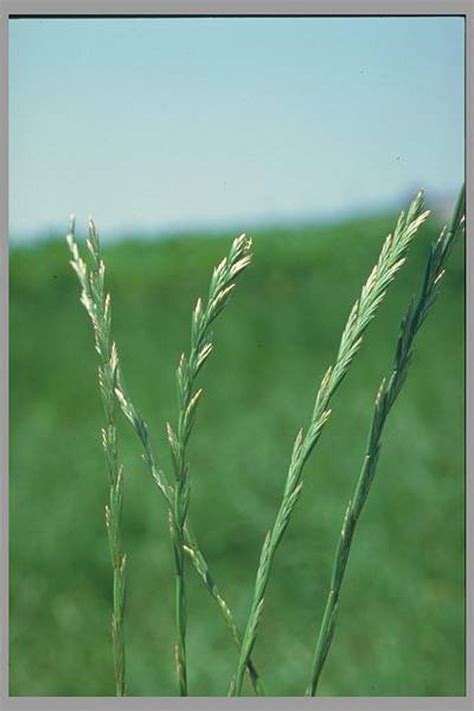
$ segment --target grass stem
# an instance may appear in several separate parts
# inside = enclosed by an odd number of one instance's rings
[[[184,562],[181,550],[188,556],[205,587],[217,603],[240,653],[241,639],[232,612],[216,584],[206,560],[199,547],[191,528],[188,515],[189,493],[189,468],[186,462],[186,447],[192,430],[197,405],[202,393],[201,389],[193,393],[193,386],[197,375],[212,351],[212,344],[209,337],[209,328],[226,304],[234,288],[234,281],[240,272],[249,265],[251,257],[251,241],[244,234],[232,242],[229,254],[214,270],[210,284],[208,298],[205,304],[199,298],[193,313],[191,333],[191,348],[188,358],[182,353],[177,372],[178,398],[179,411],[176,431],[168,423],[167,434],[172,454],[175,477],[175,486],[170,484],[165,474],[156,463],[149,436],[147,424],[135,407],[126,391],[120,369],[118,371],[116,393],[122,411],[140,439],[144,451],[143,458],[168,507],[171,537],[173,542],[176,576],[176,614],[177,640],[175,654],[180,691],[183,695],[187,691],[185,634],[186,626],[186,600],[184,580]],[[258,695],[264,694],[261,682],[252,660],[248,658],[246,666],[254,691]]]
[[[115,389],[117,383],[118,361],[117,350],[111,336],[111,314],[110,297],[105,290],[105,266],[102,259],[99,238],[94,223],[90,219],[87,245],[91,255],[92,264],[90,269],[80,256],[75,239],[75,225],[72,217],[67,239],[72,256],[71,264],[77,275],[82,288],[81,301],[88,313],[92,323],[95,340],[95,347],[99,357],[98,379],[100,392],[105,415],[105,424],[101,431],[103,448],[105,453],[108,469],[110,485],[109,501],[105,508],[105,519],[113,572],[112,635],[112,642],[115,676],[116,696],[126,696],[125,669],[125,648],[123,630],[123,624],[125,600],[125,579],[126,557],[120,550],[120,532],[123,490],[123,470],[119,462],[115,412],[116,408]]]
[[[380,454],[382,436],[387,417],[398,396],[405,381],[412,357],[414,340],[432,307],[438,295],[446,261],[455,240],[464,228],[465,192],[463,187],[458,200],[450,226],[444,228],[438,238],[432,243],[418,300],[411,302],[401,324],[393,366],[389,376],[383,379],[376,397],[365,455],[354,493],[347,506],[334,561],[329,592],[312,662],[310,681],[306,691],[306,696],[316,696],[319,681],[333,638],[342,584],[347,565],[355,529],[364,506],[374,478]]]
[[[302,489],[303,483],[302,476],[304,467],[331,413],[329,406],[332,398],[348,371],[353,360],[361,345],[363,333],[373,318],[384,297],[386,290],[405,261],[407,250],[418,228],[426,219],[429,213],[423,211],[423,194],[419,192],[406,214],[401,213],[393,233],[386,238],[378,259],[349,315],[340,342],[335,364],[326,371],[319,388],[309,426],[305,434],[300,429],[295,441],[281,503],[272,526],[264,540],[255,582],[253,596],[235,676],[229,695],[241,696],[245,668],[256,641],[258,625],[262,614],[265,594],[269,580],[274,556],[286,529]]]

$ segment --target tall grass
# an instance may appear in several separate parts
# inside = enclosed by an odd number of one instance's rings
[[[394,361],[390,374],[382,380],[375,401],[365,455],[353,495],[347,505],[333,567],[329,591],[312,663],[310,682],[306,692],[306,696],[315,696],[319,680],[333,638],[342,584],[347,565],[356,526],[368,496],[378,464],[381,446],[381,439],[388,416],[404,384],[412,358],[415,338],[428,315],[438,296],[446,262],[454,242],[464,230],[465,195],[464,188],[459,197],[450,226],[444,228],[439,236],[431,245],[421,289],[417,301],[411,302],[401,323]]]
[[[105,291],[104,278],[105,271],[98,234],[91,221],[87,243],[91,256],[91,267],[80,257],[72,225],[68,238],[74,268],[82,288],[81,299],[91,318],[99,360],[99,382],[106,417],[102,436],[110,477],[110,500],[106,508],[106,519],[113,570],[113,602],[112,633],[117,695],[125,695],[125,659],[123,629],[125,582],[125,557],[120,551],[120,529],[123,477],[119,461],[114,398],[142,444],[144,462],[166,505],[175,569],[175,606],[176,634],[175,659],[179,695],[188,696],[187,609],[186,558],[216,603],[229,628],[238,652],[236,670],[230,682],[229,696],[242,696],[244,677],[247,672],[255,694],[263,694],[261,682],[252,659],[274,559],[302,490],[304,467],[314,449],[331,414],[331,403],[361,347],[364,333],[375,316],[388,288],[403,265],[414,236],[430,214],[423,207],[424,196],[420,191],[406,213],[401,213],[393,232],[385,239],[378,258],[347,318],[333,365],[326,370],[319,387],[306,431],[300,430],[295,440],[280,504],[262,547],[244,634],[240,633],[233,614],[216,583],[192,529],[189,513],[191,483],[188,447],[203,389],[196,389],[196,381],[213,348],[211,327],[226,305],[234,289],[236,279],[251,261],[251,241],[243,235],[233,241],[228,255],[213,271],[206,301],[198,299],[192,314],[189,354],[182,354],[176,371],[178,410],[175,425],[167,424],[167,437],[172,457],[173,483],[154,455],[148,424],[137,409],[126,388],[116,346],[111,335],[110,297]],[[453,219],[431,246],[419,299],[410,304],[402,323],[392,370],[378,390],[366,452],[356,488],[347,507],[333,568],[330,587],[311,665],[307,696],[315,695],[320,677],[333,637],[341,589],[355,528],[366,500],[377,466],[382,434],[387,417],[403,385],[411,359],[414,339],[437,297],[446,262],[454,241],[464,228],[464,190],[457,204]]]
[[[168,440],[172,455],[175,479],[173,505],[170,515],[170,526],[172,533],[176,572],[176,625],[177,629],[176,664],[181,696],[187,696],[186,625],[186,599],[184,561],[186,540],[185,529],[190,496],[190,486],[189,465],[187,461],[187,446],[194,424],[197,406],[202,394],[202,389],[194,390],[195,382],[199,372],[210,355],[213,348],[210,331],[211,325],[224,308],[235,286],[235,279],[250,263],[251,240],[242,235],[232,243],[228,257],[223,259],[214,270],[211,280],[208,298],[204,304],[199,297],[192,316],[191,343],[189,355],[182,354],[177,369],[178,417],[176,430],[168,422],[167,427]]]
[[[190,489],[189,466],[186,460],[186,448],[193,428],[197,405],[202,393],[201,389],[193,392],[194,381],[212,351],[210,327],[229,301],[239,274],[251,263],[251,240],[243,234],[233,241],[227,258],[223,259],[213,271],[206,303],[199,298],[193,311],[191,334],[191,349],[188,357],[182,354],[177,371],[178,400],[179,410],[176,433],[168,423],[167,432],[174,463],[175,485],[171,485],[163,469],[157,466],[150,439],[148,426],[126,392],[116,345],[111,336],[110,295],[105,293],[105,270],[98,233],[91,220],[88,247],[93,261],[90,271],[80,256],[74,237],[73,223],[68,239],[73,258],[71,263],[79,278],[82,288],[81,300],[89,312],[100,349],[99,354],[111,354],[100,371],[99,378],[107,412],[113,423],[113,437],[102,436],[109,462],[116,463],[117,437],[114,415],[114,394],[124,414],[138,436],[144,450],[144,460],[155,483],[166,501],[176,570],[176,618],[177,638],[175,656],[180,695],[187,696],[186,631],[186,604],[184,570],[184,554],[189,557],[206,588],[216,601],[229,627],[235,642],[240,650],[240,636],[231,611],[215,582],[205,558],[198,545],[187,517]],[[120,491],[120,496],[111,493],[111,506],[106,508],[107,525],[114,552],[113,562],[115,567],[119,534],[120,508],[116,507],[121,500],[121,467],[113,478],[113,492]],[[115,576],[120,576],[121,566],[114,570],[114,611],[113,625],[114,653],[118,664],[117,674],[123,676],[124,650],[122,629],[123,605],[115,611],[116,593],[122,590]],[[261,687],[255,667],[249,658],[247,667],[255,693],[260,695]],[[112,442],[115,451],[109,450]],[[124,694],[124,685],[119,692]]]
[[[89,268],[84,260],[80,257],[77,245],[74,239],[75,223],[72,217],[67,238],[72,257],[71,264],[78,277],[81,287],[81,300],[91,320],[95,341],[95,347],[99,357],[98,375],[99,387],[105,415],[105,424],[101,431],[102,443],[106,458],[110,484],[109,502],[105,508],[105,517],[113,574],[112,642],[115,674],[116,696],[124,696],[126,692],[125,675],[125,649],[123,629],[125,598],[125,578],[126,556],[120,550],[120,534],[123,488],[123,470],[119,460],[115,412],[116,408],[115,388],[117,383],[118,361],[117,349],[111,335],[111,305],[110,296],[105,289],[105,265],[101,256],[99,238],[92,219],[89,224],[89,238],[87,242],[92,264]]]
[[[430,213],[423,210],[423,194],[419,192],[406,214],[401,213],[393,233],[388,235],[384,242],[377,262],[363,287],[359,298],[353,305],[343,331],[334,366],[328,368],[320,384],[311,418],[306,433],[301,429],[298,433],[294,444],[282,499],[273,524],[264,541],[256,577],[253,596],[234,681],[229,694],[236,696],[241,695],[245,666],[256,641],[258,628],[264,605],[264,597],[269,581],[274,557],[299,497],[303,484],[302,476],[304,466],[316,444],[331,413],[329,406],[333,396],[345,377],[362,343],[362,336],[374,316],[384,297],[388,287],[404,263],[407,251],[416,232]]]

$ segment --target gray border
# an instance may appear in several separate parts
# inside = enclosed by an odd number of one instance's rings
[[[473,599],[472,576],[474,572],[474,528],[471,506],[474,490],[472,467],[472,435],[467,423],[472,423],[473,407],[470,396],[473,384],[473,375],[469,366],[474,356],[472,315],[473,273],[471,265],[474,257],[470,234],[466,241],[466,557],[466,697],[459,698],[401,697],[341,698],[252,698],[230,699],[217,697],[180,699],[174,698],[133,697],[124,699],[91,697],[8,697],[8,690],[8,236],[8,15],[15,15],[181,15],[392,15],[462,15],[466,17],[466,185],[471,186],[473,165],[472,124],[473,93],[471,72],[473,29],[473,4],[467,0],[386,0],[381,2],[353,0],[205,0],[77,0],[73,3],[66,0],[0,0],[0,94],[3,100],[0,115],[0,143],[3,160],[0,171],[0,257],[1,291],[0,309],[1,319],[1,428],[0,432],[1,452],[1,580],[2,613],[1,618],[1,709],[89,709],[119,707],[129,709],[160,709],[164,711],[183,708],[202,709],[218,709],[235,705],[243,709],[294,709],[305,708],[336,709],[438,709],[449,710],[474,708]],[[473,210],[468,189],[467,210],[467,225],[472,225]]]
[[[5,14],[32,15],[46,15],[57,14],[72,15],[97,14],[112,15],[122,14],[131,15],[209,15],[213,16],[224,15],[389,15],[467,15],[471,10],[471,3],[467,0],[396,0],[392,2],[378,2],[374,0],[222,0],[218,1],[210,0],[77,0],[73,3],[66,0],[2,0],[0,4]]]

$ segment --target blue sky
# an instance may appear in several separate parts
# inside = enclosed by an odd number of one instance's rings
[[[64,231],[69,213],[75,213],[81,228],[92,214],[105,238],[125,232],[159,232],[230,225],[250,232],[254,223],[317,219],[392,206],[420,187],[436,197],[455,194],[463,179],[464,26],[461,17],[417,18],[284,18],[11,20],[9,28],[9,186],[10,238],[31,238],[49,230]]]

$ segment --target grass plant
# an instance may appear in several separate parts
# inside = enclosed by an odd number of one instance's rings
[[[306,692],[306,696],[316,696],[319,680],[333,639],[342,585],[348,561],[355,530],[369,493],[376,471],[379,460],[382,434],[389,414],[404,384],[412,358],[415,338],[428,315],[438,296],[448,257],[454,243],[464,229],[465,193],[464,187],[460,195],[449,227],[445,226],[438,237],[433,241],[428,257],[421,289],[418,299],[411,302],[402,320],[392,369],[389,375],[382,380],[376,396],[368,438],[366,450],[361,469],[353,494],[347,505],[335,557],[328,596],[318,636],[312,664],[310,681]]]
[[[173,503],[170,518],[176,570],[176,625],[177,629],[176,664],[181,696],[187,696],[186,623],[186,599],[184,566],[186,541],[185,528],[190,496],[190,486],[189,465],[187,461],[187,446],[193,428],[198,403],[203,393],[203,389],[194,390],[196,378],[211,353],[213,347],[209,332],[211,325],[224,308],[235,286],[235,279],[250,263],[251,240],[243,234],[232,243],[229,255],[221,261],[212,274],[208,298],[204,305],[200,297],[193,312],[191,334],[191,348],[188,356],[182,353],[177,370],[178,414],[176,430],[168,422],[167,427],[168,440],[172,455],[175,479]]]
[[[125,665],[125,649],[123,625],[125,601],[125,581],[126,555],[122,553],[120,541],[123,492],[123,468],[119,460],[117,436],[115,387],[117,383],[118,358],[116,346],[111,337],[111,305],[110,296],[105,289],[105,265],[101,255],[98,234],[93,221],[89,221],[89,235],[87,246],[91,255],[91,267],[81,257],[74,238],[75,228],[74,218],[72,218],[67,239],[72,257],[71,264],[78,277],[81,287],[81,301],[91,320],[95,341],[95,347],[99,357],[98,376],[99,388],[105,415],[105,424],[101,431],[102,443],[106,458],[110,484],[109,502],[105,507],[105,517],[113,574],[112,642],[115,676],[116,696],[126,696]]]
[[[393,234],[389,234],[383,244],[378,260],[362,289],[359,299],[354,303],[344,328],[334,366],[330,366],[323,377],[317,394],[310,422],[305,434],[300,428],[294,444],[282,499],[273,524],[265,538],[260,557],[251,604],[234,682],[231,687],[230,695],[235,696],[241,695],[246,663],[255,644],[259,622],[262,614],[265,594],[270,577],[274,557],[299,497],[303,484],[302,476],[304,466],[316,444],[331,413],[329,406],[333,396],[346,375],[361,345],[363,333],[373,318],[385,295],[387,288],[404,263],[407,251],[416,232],[428,216],[429,212],[423,210],[423,195],[420,191],[405,214],[401,212]]]
[[[186,560],[190,563],[207,591],[215,601],[230,631],[237,649],[237,665],[230,681],[229,696],[242,696],[246,673],[256,695],[264,694],[261,679],[252,660],[275,556],[301,494],[304,468],[330,417],[332,400],[349,371],[361,347],[365,331],[374,318],[389,287],[405,262],[408,250],[417,231],[430,214],[423,208],[424,196],[420,191],[406,213],[401,213],[393,231],[384,241],[379,256],[347,318],[333,365],[327,369],[320,383],[306,430],[300,429],[294,442],[283,492],[273,523],[263,542],[244,633],[240,634],[233,612],[219,588],[195,536],[189,513],[191,482],[188,448],[203,390],[197,386],[197,380],[213,349],[212,326],[230,299],[237,277],[251,262],[252,241],[243,234],[233,241],[228,254],[213,270],[206,300],[198,298],[192,314],[189,352],[181,355],[176,373],[178,407],[175,423],[165,425],[171,455],[172,479],[154,455],[149,426],[129,396],[111,329],[111,301],[105,285],[105,267],[98,233],[91,219],[87,242],[90,258],[86,260],[81,257],[76,241],[73,219],[67,238],[72,257],[71,262],[81,285],[81,300],[91,320],[99,363],[99,386],[105,417],[101,434],[109,475],[109,499],[104,511],[113,573],[112,598],[112,641],[116,695],[126,695],[124,624],[126,557],[122,550],[123,465],[119,456],[116,412],[119,406],[140,442],[146,467],[165,502],[174,561],[175,613],[175,663],[179,695],[189,695],[189,663],[187,651],[187,611],[189,590]],[[357,483],[347,506],[333,565],[329,590],[312,660],[306,696],[315,696],[333,638],[342,586],[355,531],[375,474],[386,420],[403,386],[412,357],[414,340],[437,298],[446,263],[454,242],[464,229],[465,193],[463,188],[450,224],[437,235],[430,248],[419,298],[411,301],[401,324],[392,370],[380,385],[375,402],[365,454]]]
[[[164,471],[157,466],[150,440],[148,426],[126,392],[119,362],[117,347],[111,336],[110,294],[105,294],[104,278],[105,270],[98,233],[91,220],[88,247],[92,257],[92,267],[89,271],[74,241],[74,222],[67,238],[74,258],[71,263],[79,278],[82,288],[81,299],[91,318],[96,338],[96,347],[103,361],[99,373],[99,381],[107,417],[107,429],[103,429],[103,442],[109,464],[112,483],[111,504],[106,509],[106,519],[114,568],[114,610],[113,627],[114,653],[118,678],[123,679],[124,649],[122,627],[124,598],[121,607],[115,608],[117,590],[124,597],[124,590],[120,587],[121,577],[115,583],[115,577],[124,574],[125,558],[117,569],[120,513],[121,509],[122,471],[118,464],[114,400],[115,395],[123,412],[137,434],[144,449],[144,459],[154,480],[168,504],[169,523],[176,570],[176,618],[177,640],[175,648],[176,666],[180,695],[188,696],[186,652],[186,601],[184,571],[184,556],[188,555],[206,587],[218,604],[231,631],[234,640],[240,649],[240,636],[231,611],[214,581],[209,568],[187,521],[190,489],[189,466],[186,460],[186,448],[193,428],[197,406],[203,389],[193,392],[194,381],[213,349],[210,327],[229,301],[239,274],[251,263],[251,240],[243,234],[232,242],[228,257],[222,260],[213,271],[206,303],[199,298],[193,311],[191,334],[191,347],[189,356],[181,355],[177,371],[177,386],[179,411],[176,431],[167,423],[167,433],[174,466],[175,484],[171,485]],[[255,692],[260,694],[260,683],[253,662],[249,659],[247,667]],[[124,694],[124,685],[120,689],[120,695]]]

